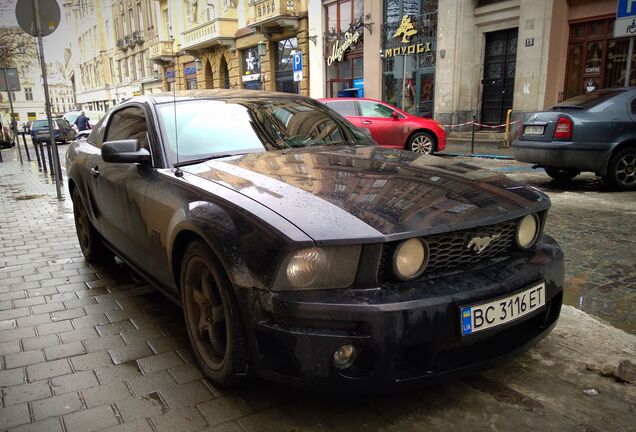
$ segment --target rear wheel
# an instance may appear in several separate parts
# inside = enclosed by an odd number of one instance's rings
[[[240,383],[247,376],[248,362],[248,347],[237,304],[234,298],[230,283],[213,253],[203,241],[198,240],[189,244],[182,259],[180,285],[183,310],[189,338],[196,358],[205,375],[215,384],[224,387]]]
[[[580,174],[580,170],[562,168],[544,167],[545,172],[553,179],[562,181],[574,179],[573,178]]]
[[[618,152],[617,154],[613,156],[608,168],[607,175],[603,178],[619,190],[632,190],[636,189],[636,148],[628,148]]]
[[[407,149],[414,152],[418,153],[427,154],[433,154],[435,150],[435,140],[433,136],[429,133],[420,131],[415,133],[410,139],[407,145]]]
[[[79,191],[75,188],[72,194],[73,208],[75,224],[78,239],[82,253],[87,261],[93,263],[103,263],[112,261],[114,254],[102,244],[101,237],[91,223]]]

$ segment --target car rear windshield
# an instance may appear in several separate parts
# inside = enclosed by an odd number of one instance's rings
[[[589,109],[611,98],[624,92],[626,90],[620,89],[612,89],[610,90],[599,90],[571,98],[559,103],[552,108],[553,110],[557,110],[570,107],[572,108],[585,109]]]
[[[248,100],[240,99],[219,100],[205,99],[182,101],[157,105],[162,128],[162,132],[169,147],[168,152],[174,157],[178,151],[180,161],[194,160],[208,156],[250,153],[291,148],[354,143],[372,144],[362,133],[350,127],[346,121],[320,105],[304,99],[284,98],[256,98]]]
[[[48,127],[48,120],[37,120],[33,122],[32,127],[33,128]]]

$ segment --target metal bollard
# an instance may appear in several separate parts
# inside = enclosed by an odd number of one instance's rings
[[[471,154],[474,154],[475,136],[475,127],[476,115],[474,112],[472,115],[472,123],[471,142]]]
[[[25,135],[27,134],[24,131],[20,133],[22,136],[23,142],[27,157],[27,159],[29,162],[31,161],[30,152],[29,152],[27,144]]]
[[[0,148],[0,163],[3,163],[2,152]]]
[[[38,141],[34,139],[32,139],[32,141],[36,157],[38,166],[41,172],[42,167],[40,159],[40,155],[38,147]]]
[[[49,166],[51,178],[55,176],[55,173],[53,165],[53,159],[51,149],[51,145],[49,141],[47,139],[46,143],[48,159],[49,159]]]
[[[47,169],[43,142],[40,140],[38,140],[38,144],[40,148],[41,157],[42,165],[43,172],[46,173],[48,172]]]

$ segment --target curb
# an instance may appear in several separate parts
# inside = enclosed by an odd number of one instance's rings
[[[471,154],[461,153],[455,153],[451,152],[447,153],[445,152],[437,153],[437,155],[441,156],[462,157],[488,158],[491,159],[514,160],[513,156],[498,155],[494,154],[479,154],[475,153]]]

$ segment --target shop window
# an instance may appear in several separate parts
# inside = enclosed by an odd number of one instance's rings
[[[297,38],[291,38],[277,42],[276,61],[275,77],[276,83],[276,91],[291,93],[299,93],[300,87],[300,83],[293,80],[293,72],[292,57],[293,53],[299,49]]]

